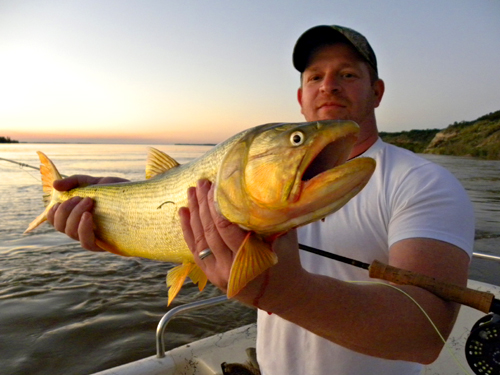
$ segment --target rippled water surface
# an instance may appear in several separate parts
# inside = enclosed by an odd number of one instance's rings
[[[155,331],[157,323],[167,310],[165,276],[171,265],[142,259],[121,257],[106,253],[94,253],[83,250],[78,244],[52,229],[49,225],[43,225],[28,235],[22,235],[28,224],[43,211],[39,172],[0,160],[0,374],[87,374],[155,354]],[[35,151],[42,150],[53,160],[61,173],[68,175],[79,173],[97,176],[118,176],[136,180],[143,179],[147,148],[141,145],[10,144],[0,146],[0,158],[9,159],[35,166],[39,164]],[[477,221],[475,251],[500,256],[500,162],[430,155],[425,157],[446,167],[460,179],[474,203]],[[167,349],[219,332],[255,321],[255,312],[236,303],[230,302],[207,310],[199,310],[173,320],[168,329]],[[481,260],[474,260],[471,267],[471,278],[500,285],[500,264]],[[208,151],[208,146],[157,146],[183,164]],[[196,287],[188,282],[172,306],[217,295],[218,291],[211,287],[200,293]]]
[[[28,235],[22,235],[28,224],[43,211],[39,172],[0,160],[0,374],[48,374],[87,374],[156,354],[155,333],[157,324],[167,310],[167,297],[165,275],[172,265],[138,258],[126,258],[107,253],[95,253],[84,250],[76,243],[44,224]],[[141,145],[85,145],[18,144],[14,145],[0,145],[0,157],[36,166],[40,165],[35,150],[42,150],[52,159],[61,173],[69,175],[79,173],[100,176],[118,176],[136,180],[143,179],[147,148]],[[255,321],[255,312],[234,302],[228,302],[212,308],[196,311],[174,319],[167,328],[167,350],[203,337]],[[209,285],[201,294],[193,283],[187,283],[170,307],[204,298],[210,298],[220,293]],[[182,163],[189,161],[207,151],[209,146],[158,146]]]

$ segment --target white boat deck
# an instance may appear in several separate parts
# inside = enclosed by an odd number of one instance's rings
[[[95,375],[217,375],[222,374],[221,363],[226,362],[246,363],[247,359],[246,348],[255,346],[256,330],[255,324],[242,327],[179,347],[167,352],[163,358],[153,356],[137,361],[94,374]],[[477,321],[486,314],[463,305],[454,328],[438,360],[424,368],[422,375],[454,375],[473,374],[467,363],[465,356],[465,345],[471,329]],[[491,292],[500,299],[500,287],[476,281],[470,281],[468,286],[474,289]]]

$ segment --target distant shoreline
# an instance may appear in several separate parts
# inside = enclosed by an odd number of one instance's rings
[[[216,144],[210,143],[174,143],[174,145],[189,146],[216,146]]]
[[[208,146],[212,147],[218,145],[215,143],[161,143],[151,142],[147,143],[125,142],[96,142],[74,141],[19,141],[15,140],[7,141],[2,141],[2,137],[0,137],[0,144],[14,143],[17,144],[79,144],[83,145],[92,144],[107,144],[128,145],[126,144],[135,145],[144,145],[146,146],[150,144],[170,145],[177,146]]]
[[[9,137],[0,137],[0,143],[19,143],[19,141],[15,140],[13,140]]]

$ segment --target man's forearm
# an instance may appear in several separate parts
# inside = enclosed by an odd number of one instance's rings
[[[322,337],[352,350],[365,354],[388,359],[403,360],[424,363],[430,363],[438,356],[443,344],[439,336],[421,310],[409,297],[390,286],[358,284],[340,281],[329,277],[304,273],[302,281],[296,280],[296,287],[282,289],[278,299],[274,293],[261,297],[259,307],[294,323]],[[451,330],[458,309],[456,305],[444,301],[423,289],[405,286],[399,288],[415,299],[431,318],[445,338]]]

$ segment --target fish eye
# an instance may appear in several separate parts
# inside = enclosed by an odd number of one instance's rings
[[[305,140],[305,134],[300,131],[296,131],[292,133],[290,137],[290,141],[292,146],[299,146],[303,144]]]

